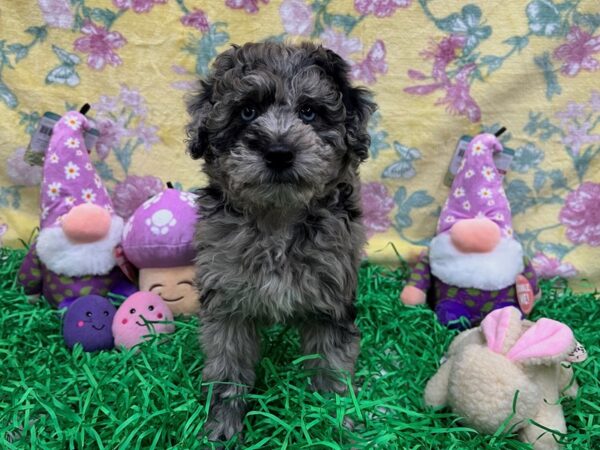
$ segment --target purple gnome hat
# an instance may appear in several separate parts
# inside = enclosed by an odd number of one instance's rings
[[[446,232],[457,222],[464,219],[486,218],[497,224],[503,237],[513,237],[511,210],[502,184],[503,178],[497,169],[493,157],[494,152],[502,151],[502,146],[497,137],[491,134],[485,133],[476,136],[470,143],[452,185],[450,194],[442,210],[439,220],[437,230],[438,234]]]
[[[194,241],[195,225],[198,219],[195,201],[197,196],[192,193],[169,188],[151,198],[141,205],[129,219],[124,227],[122,245],[126,258],[139,269],[150,268],[166,268],[192,265],[195,256]]]
[[[85,203],[92,203],[104,208],[112,215],[114,214],[111,199],[92,163],[85,145],[83,133],[90,127],[87,118],[80,113],[72,111],[63,117],[55,125],[44,163],[41,191],[41,229],[59,225],[59,219],[75,206]]]

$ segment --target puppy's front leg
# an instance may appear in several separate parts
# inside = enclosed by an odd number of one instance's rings
[[[307,369],[316,369],[316,373],[312,377],[312,387],[321,391],[331,391],[342,393],[347,390],[347,385],[343,382],[344,376],[353,375],[356,361],[360,347],[360,333],[354,322],[349,320],[337,321],[331,318],[326,317],[319,320],[308,320],[301,326],[302,348],[304,354],[319,354],[323,358],[307,360],[306,365]]]
[[[205,366],[203,372],[203,382],[208,383],[214,382],[211,401],[210,416],[205,426],[209,434],[209,439],[213,441],[222,441],[227,440],[242,430],[242,423],[246,407],[246,403],[243,397],[253,385],[255,381],[255,366],[259,358],[259,340],[254,323],[234,316],[225,316],[216,317],[207,309],[200,312],[201,328],[201,341],[205,357]]]

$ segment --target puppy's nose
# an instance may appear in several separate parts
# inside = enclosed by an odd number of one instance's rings
[[[271,146],[270,146],[264,156],[264,158],[269,168],[278,169],[282,169],[290,167],[292,165],[294,158],[294,153],[287,146],[280,144],[276,144]]]

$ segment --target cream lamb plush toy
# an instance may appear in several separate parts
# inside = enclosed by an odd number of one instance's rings
[[[575,361],[574,353],[577,344],[570,328],[562,323],[544,318],[534,322],[521,319],[521,313],[516,307],[507,307],[491,312],[482,322],[480,327],[465,331],[458,335],[450,346],[447,359],[427,385],[425,391],[425,403],[430,406],[450,406],[454,412],[463,417],[465,422],[480,432],[492,434],[513,414],[513,403],[515,412],[505,427],[519,432],[520,439],[533,444],[534,449],[557,449],[559,445],[553,434],[533,424],[532,421],[563,434],[567,431],[562,407],[559,402],[561,395],[576,396],[578,386],[573,379],[572,369],[561,364],[565,360]]]

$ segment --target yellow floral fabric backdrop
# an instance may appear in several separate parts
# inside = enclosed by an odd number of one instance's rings
[[[271,39],[294,41],[313,39],[334,50],[350,63],[353,80],[372,89],[380,108],[371,121],[371,158],[362,168],[364,219],[370,238],[368,253],[372,261],[397,262],[395,248],[403,257],[412,258],[434,233],[438,213],[449,191],[442,181],[459,137],[507,126],[502,142],[516,153],[504,184],[512,206],[515,231],[526,246],[541,277],[577,277],[598,284],[600,278],[600,4],[597,0],[450,1],[430,0],[31,0],[3,2],[0,8],[0,153],[4,164],[0,176],[0,237],[4,245],[19,246],[39,223],[39,190],[41,167],[29,165],[25,150],[41,116],[48,110],[61,114],[86,102],[93,104],[90,114],[102,134],[91,157],[110,192],[117,212],[126,218],[138,204],[169,181],[188,191],[204,184],[199,165],[185,154],[183,128],[187,119],[182,98],[198,77],[206,74],[214,57],[233,43]]]

